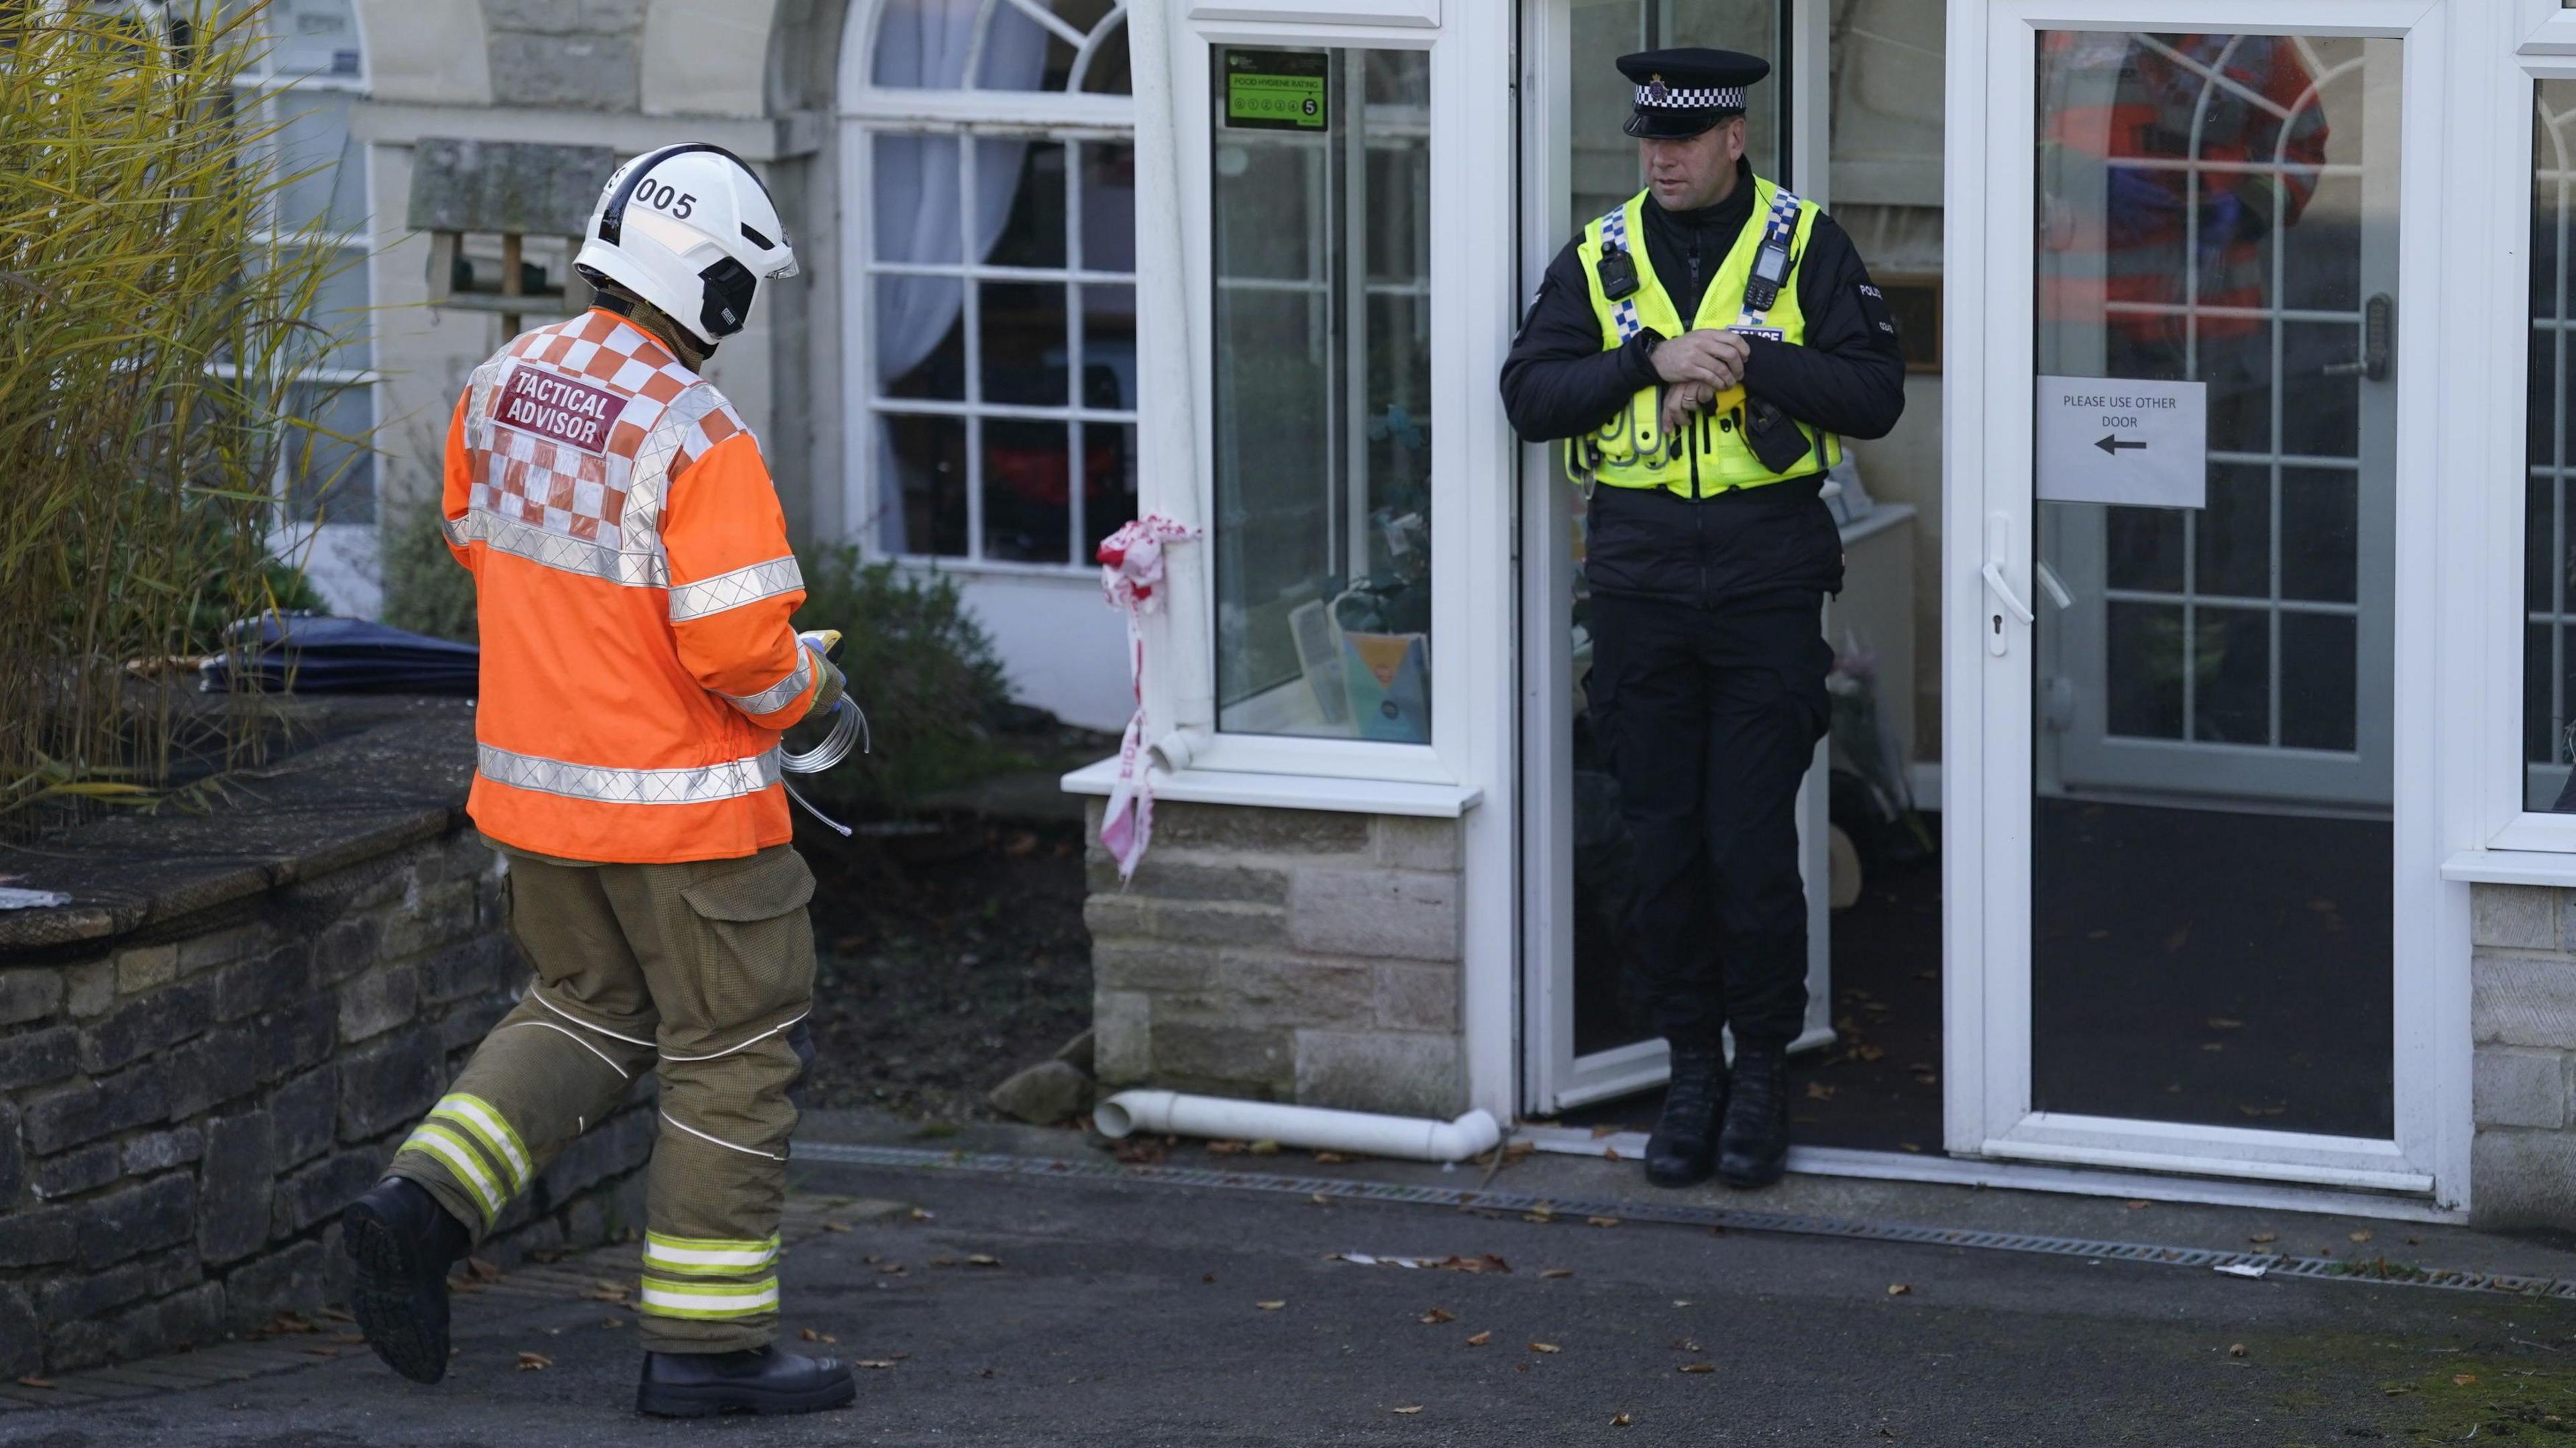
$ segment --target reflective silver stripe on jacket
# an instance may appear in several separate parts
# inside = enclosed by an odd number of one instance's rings
[[[804,587],[797,560],[790,554],[691,583],[675,585],[670,590],[669,619],[675,623],[711,616]]]
[[[767,715],[784,708],[805,691],[814,681],[813,653],[800,643],[797,648],[798,662],[795,668],[776,684],[753,695],[742,696],[718,694],[744,713],[755,716]]]
[[[478,744],[478,773],[499,784],[572,798],[622,804],[695,804],[755,795],[781,780],[778,752],[774,747],[755,756],[699,768],[624,769],[578,764],[508,751],[488,744]]]
[[[445,525],[449,538],[460,546],[479,540],[498,552],[514,555],[555,570],[580,574],[627,586],[660,587],[666,583],[668,564],[660,552],[626,552],[613,545],[559,534],[476,507],[465,518]]]

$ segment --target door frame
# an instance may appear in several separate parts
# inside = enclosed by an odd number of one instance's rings
[[[1995,606],[1982,578],[1997,515],[2005,521],[1996,560],[2023,599],[2037,599],[2032,572],[2034,32],[2045,29],[2277,31],[2398,38],[2405,43],[2396,347],[2398,376],[2433,380],[2480,357],[2477,265],[2465,249],[2446,260],[2441,220],[2450,205],[2485,206],[2484,166],[2459,167],[2447,136],[2477,135],[2477,127],[2439,124],[2467,72],[2451,45],[2451,0],[2053,0],[1951,0],[1948,30],[1945,231],[1949,315],[1980,322],[1945,329],[1943,564],[1945,1146],[1952,1154],[2431,1195],[2440,1207],[2466,1206],[2471,1129],[2465,890],[2441,881],[2446,836],[2458,832],[2445,801],[2439,689],[2457,673],[2441,657],[2446,624],[2469,615],[2442,594],[2458,544],[2441,531],[2479,513],[2474,495],[2445,501],[2435,431],[2450,385],[2427,385],[2397,417],[2394,683],[2394,1135],[2385,1141],[2032,1112],[2030,1081],[2030,870],[2034,710],[2031,629]],[[1987,646],[1998,619],[2007,647],[1999,658]]]
[[[1656,1037],[1578,1058],[1574,1053],[1571,966],[1574,928],[1570,714],[1562,702],[1574,676],[1570,637],[1561,620],[1573,577],[1566,536],[1570,503],[1552,445],[1519,446],[1519,762],[1523,777],[1520,847],[1520,1106],[1538,1116],[1655,1087],[1668,1076],[1667,1047]],[[1564,203],[1571,106],[1571,0],[1519,0],[1518,213],[1522,307],[1535,294],[1539,277],[1577,225]],[[1830,137],[1830,0],[1780,0],[1784,59],[1776,80],[1789,88],[1780,131],[1792,188],[1807,199],[1826,202]],[[1823,962],[1829,939],[1820,743],[1817,768],[1801,796],[1801,866],[1806,877],[1812,941],[1808,1027],[1796,1047],[1810,1047],[1832,1038]]]

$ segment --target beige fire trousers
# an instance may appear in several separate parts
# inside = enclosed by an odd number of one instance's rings
[[[788,1143],[798,1115],[787,1094],[801,1072],[799,1024],[809,1012],[816,960],[807,910],[814,878],[792,846],[778,845],[747,858],[662,865],[584,864],[509,853],[508,927],[536,973],[523,999],[491,1032],[443,1098],[400,1149],[389,1172],[421,1184],[481,1239],[508,1205],[581,1132],[614,1112],[639,1072],[651,1067],[659,1077],[660,1134],[651,1160],[639,1308],[644,1346],[659,1352],[715,1352],[760,1347],[776,1337],[780,1224]]]

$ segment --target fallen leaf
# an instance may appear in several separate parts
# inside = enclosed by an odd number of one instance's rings
[[[1214,1284],[1217,1279],[1215,1274],[1211,1273],[1207,1273],[1202,1276],[1202,1284]]]
[[[1391,1411],[1399,1415],[1415,1415],[1424,1411],[1424,1405],[1395,1406]]]
[[[1322,1206],[1329,1206],[1330,1200],[1324,1192],[1310,1193],[1310,1202],[1315,1205]]]
[[[2278,1237],[2277,1233],[2267,1231],[2250,1235],[2247,1241],[2257,1244],[2267,1244],[2277,1241]]]
[[[1285,1300],[1273,1300],[1271,1301],[1260,1301],[1255,1304],[1258,1309],[1265,1311],[1274,1311],[1284,1308],[1287,1304]]]
[[[1608,1216],[1591,1216],[1586,1218],[1587,1224],[1597,1228],[1612,1228],[1620,1225],[1620,1218]]]
[[[835,1336],[819,1332],[809,1327],[801,1330],[801,1337],[803,1341],[836,1344],[838,1340]]]
[[[2355,1243],[2367,1243],[2373,1239],[2373,1232],[2368,1229],[2361,1229],[2349,1233],[2349,1240]]]
[[[1850,1053],[1855,1057],[1866,1062],[1874,1062],[1883,1058],[1886,1054],[1883,1048],[1864,1043],[1854,1045]]]
[[[2241,1343],[2234,1343],[2228,1349],[2228,1353],[2231,1358],[2243,1358],[2247,1356],[2247,1347]]]
[[[1595,1140],[1601,1140],[1619,1134],[1624,1128],[1616,1124],[1597,1125],[1591,1129],[1591,1137]]]
[[[1678,1370],[1686,1374],[1706,1374],[1714,1372],[1714,1364],[1705,1362],[1681,1364]]]
[[[841,1222],[826,1220],[821,1223],[821,1229],[828,1233],[848,1233],[853,1230],[851,1226]]]
[[[473,1280],[484,1283],[496,1282],[502,1279],[503,1273],[493,1262],[477,1257],[468,1257],[466,1265],[467,1273]],[[307,1325],[289,1330],[310,1331],[311,1327]],[[291,1319],[291,1314],[281,1315],[281,1320]]]
[[[972,1266],[995,1267],[1002,1265],[1001,1259],[992,1255],[980,1253],[971,1254],[965,1259],[968,1265]]]
[[[2152,1204],[2149,1200],[2130,1200],[2124,1204],[2128,1210],[2135,1211],[2149,1209]]]
[[[1901,1150],[1911,1153],[1919,1153],[1923,1150],[1919,1144],[1907,1141],[1900,1141],[1899,1146]]]
[[[354,1317],[350,1313],[338,1309],[326,1308],[319,1311],[318,1316],[330,1321],[345,1323],[351,1323],[355,1321]]]
[[[1508,1275],[1511,1271],[1506,1260],[1495,1254],[1487,1253],[1473,1258],[1455,1255],[1429,1265],[1437,1269],[1463,1271],[1473,1273],[1494,1273]]]
[[[934,1214],[926,1209],[915,1207],[910,1210],[909,1215],[910,1219],[917,1222],[925,1222],[934,1220]]]
[[[1805,1094],[1808,1099],[1819,1101],[1831,1101],[1836,1089],[1819,1082],[1812,1081],[1807,1084]]]
[[[1281,1150],[1278,1141],[1265,1139],[1252,1142],[1247,1147],[1248,1154],[1259,1156],[1275,1155]]]
[[[1540,1275],[1543,1279],[1553,1280],[1557,1279],[1570,1278],[1575,1275],[1572,1269],[1558,1268],[1543,1269]]]
[[[879,1275],[906,1275],[907,1270],[902,1263],[889,1263],[878,1266],[877,1271]]]
[[[1910,1295],[1912,1290],[1909,1284],[1897,1283],[1888,1285],[1887,1294],[1892,1297]]]
[[[1493,1337],[1491,1331],[1481,1331],[1465,1339],[1466,1345],[1472,1347],[1482,1347],[1488,1345]]]
[[[1550,1343],[1533,1341],[1528,1345],[1531,1351],[1547,1354],[1558,1354],[1561,1350],[1560,1346]]]
[[[599,1325],[603,1328],[618,1328],[624,1325],[625,1319],[615,1317],[603,1318]]]
[[[1685,1337],[1674,1340],[1671,1345],[1674,1350],[1694,1354],[1702,1353],[1703,1349],[1694,1339]]]
[[[942,1256],[930,1259],[930,1265],[934,1267],[953,1267],[957,1265],[957,1259],[950,1257]]]
[[[2452,1379],[2455,1385],[2466,1386],[2475,1384],[2478,1380],[2477,1374],[2456,1374]]]
[[[1631,1414],[1626,1412],[1622,1412],[1615,1415],[1610,1421],[1610,1426],[1622,1428],[1630,1426],[1632,1421]]]
[[[1693,1305],[1692,1300],[1682,1299],[1674,1299],[1672,1305],[1677,1308],[1687,1308]]]
[[[521,1371],[543,1370],[551,1367],[553,1363],[551,1358],[543,1354],[530,1351],[522,1351],[517,1354],[516,1367]]]
[[[55,1382],[35,1375],[20,1376],[17,1381],[20,1385],[33,1388],[50,1390],[55,1387]]]
[[[1318,1150],[1313,1153],[1312,1159],[1319,1164],[1343,1164],[1354,1160],[1351,1156],[1338,1152],[1326,1150]]]
[[[1206,1143],[1205,1150],[1209,1155],[1226,1156],[1241,1154],[1245,1149],[1245,1143],[1237,1140],[1214,1140]]]
[[[1604,1148],[1603,1156],[1605,1160],[1614,1163],[1622,1162],[1623,1158],[1615,1147]]]
[[[1457,1320],[1457,1314],[1435,1305],[1417,1319],[1423,1325],[1439,1325]]]
[[[895,1364],[894,1360],[884,1359],[861,1359],[854,1362],[854,1366],[865,1369],[881,1370],[894,1368]],[[989,1368],[985,1375],[990,1376]]]

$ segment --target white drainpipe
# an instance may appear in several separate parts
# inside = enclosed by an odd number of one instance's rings
[[[1095,1108],[1094,1126],[1114,1140],[1137,1132],[1239,1140],[1269,1140],[1284,1145],[1372,1156],[1438,1162],[1460,1162],[1493,1150],[1501,1139],[1501,1127],[1490,1113],[1478,1108],[1451,1122],[1149,1090],[1131,1090],[1115,1095]]]

